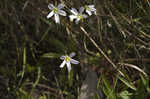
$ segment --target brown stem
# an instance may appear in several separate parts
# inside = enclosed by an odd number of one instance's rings
[[[118,70],[116,65],[112,62],[104,52],[97,44],[89,35],[82,26],[81,28],[80,26],[80,28],[83,32],[89,39],[93,44],[100,52],[107,60],[115,69],[117,69],[118,72],[123,76],[125,75],[119,70]]]

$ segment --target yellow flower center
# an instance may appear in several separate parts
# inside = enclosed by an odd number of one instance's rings
[[[80,13],[79,15],[78,13],[77,18],[82,19],[83,17]]]
[[[58,8],[55,7],[53,10],[55,14],[56,13],[58,12]]]
[[[69,62],[70,61],[70,57],[68,56],[66,56],[65,59],[66,62]]]

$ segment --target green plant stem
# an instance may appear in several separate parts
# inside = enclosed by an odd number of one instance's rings
[[[22,82],[22,80],[24,76],[26,65],[26,47],[24,47],[23,56],[23,69],[21,74],[21,78],[18,84],[18,86],[20,86]]]
[[[35,88],[38,84],[40,80],[41,74],[41,69],[38,65],[37,72],[37,78],[33,85],[31,90],[30,95],[31,96]]]

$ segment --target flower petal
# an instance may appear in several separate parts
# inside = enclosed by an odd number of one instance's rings
[[[71,22],[78,17],[75,15],[69,15],[70,20]]]
[[[90,8],[90,11],[96,11],[96,9],[94,8]]]
[[[71,66],[70,62],[65,63],[67,64],[67,68],[70,73],[71,70]]]
[[[53,10],[54,6],[53,4],[49,4],[48,7],[50,10]]]
[[[55,11],[51,11],[47,16],[47,18],[49,18],[53,16],[54,12]]]
[[[94,11],[94,14],[97,15],[97,13],[98,12]]]
[[[83,13],[85,8],[84,7],[80,7],[79,12],[82,14]]]
[[[60,4],[56,7],[59,9],[65,8],[64,7],[65,5],[64,4]]]
[[[63,68],[66,63],[65,59],[61,64],[60,67],[61,68]]]
[[[69,57],[71,58],[75,56],[76,55],[75,52],[71,52],[73,53],[70,53]]]
[[[77,18],[75,22],[77,25],[79,23],[80,19],[81,18]]]
[[[64,60],[65,58],[64,54],[63,56],[60,57],[61,60]]]
[[[75,15],[78,15],[78,11],[74,8],[71,9],[73,10],[69,10]]]
[[[60,23],[59,15],[57,14],[55,14],[55,21],[56,23]]]
[[[88,5],[89,8],[94,8],[96,6],[94,5]]]
[[[91,11],[87,10],[86,11],[90,17],[92,15]]]
[[[70,59],[70,62],[73,64],[79,64],[79,61],[72,59]]]
[[[81,15],[84,17],[82,18],[86,18],[89,17],[85,14]]]
[[[62,10],[58,10],[60,11],[58,13],[63,16],[66,16],[66,12]]]

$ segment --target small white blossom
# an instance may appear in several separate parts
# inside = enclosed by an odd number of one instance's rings
[[[76,19],[75,22],[77,24],[80,22],[78,21],[85,19],[83,18],[87,18],[87,15],[82,13],[84,12],[84,7],[82,7],[79,9],[79,13],[75,8],[73,8],[69,11],[71,11],[73,15],[70,15],[69,17],[71,22],[75,19]]]
[[[54,14],[55,20],[56,23],[60,23],[59,15],[66,16],[66,12],[60,9],[64,8],[65,5],[63,4],[59,4],[56,8],[53,4],[49,4],[48,7],[51,11],[52,10],[47,16],[47,18],[49,18],[53,16]]]
[[[71,58],[75,56],[75,53],[73,51],[69,56],[67,55],[64,56],[64,55],[60,57],[61,61],[62,59],[63,61],[60,66],[60,68],[63,68],[65,65],[66,63],[68,71],[70,72],[71,68],[71,63],[74,64],[79,64],[79,61],[73,59]]]
[[[86,12],[90,17],[92,14],[93,11],[96,16],[96,10],[94,5],[85,5],[85,10]]]

